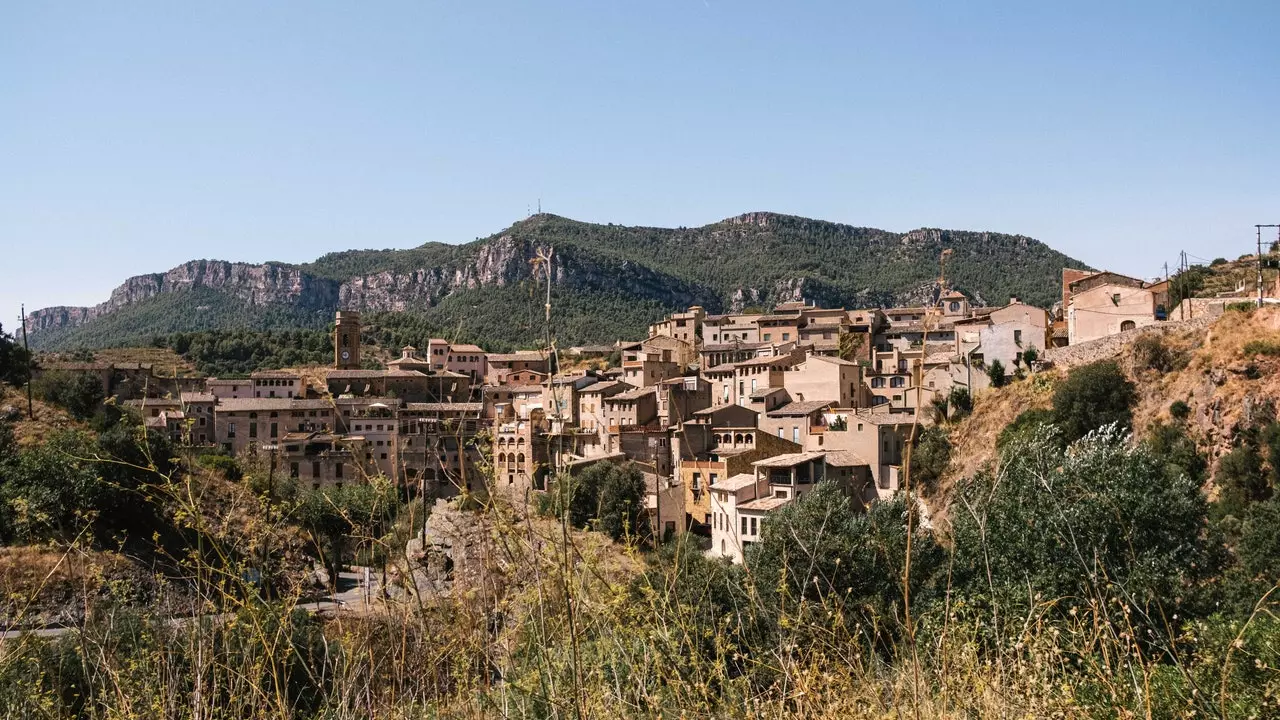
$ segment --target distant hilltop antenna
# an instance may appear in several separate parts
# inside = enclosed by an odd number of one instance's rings
[[[537,202],[537,206],[538,214],[542,214],[541,206],[541,202],[540,197]]]

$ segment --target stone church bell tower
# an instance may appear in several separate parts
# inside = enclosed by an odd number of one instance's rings
[[[354,311],[337,311],[334,332],[335,367],[339,369],[360,369],[360,348],[361,326],[359,313]]]

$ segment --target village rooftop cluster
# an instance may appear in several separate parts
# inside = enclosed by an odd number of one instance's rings
[[[180,443],[266,458],[275,470],[314,488],[361,482],[378,473],[427,498],[499,492],[526,503],[557,472],[575,472],[593,463],[632,461],[644,472],[651,529],[665,538],[692,531],[709,539],[710,552],[741,561],[744,547],[757,540],[770,513],[812,490],[818,481],[833,481],[864,505],[898,492],[905,445],[917,420],[931,421],[927,409],[959,388],[971,393],[989,386],[995,364],[1011,375],[1044,364],[1052,351],[1187,315],[1186,307],[1167,311],[1168,286],[1109,273],[1063,270],[1062,300],[1050,312],[1013,299],[999,307],[972,307],[963,292],[944,291],[928,306],[851,310],[817,307],[801,300],[779,304],[767,313],[710,314],[695,306],[652,325],[645,339],[611,345],[496,353],[432,337],[376,370],[363,369],[360,313],[338,311],[333,335],[334,363],[319,388],[294,371],[262,371],[243,378],[158,378],[146,364],[49,363],[44,371],[94,372],[107,392]],[[595,358],[600,369],[567,370]]]

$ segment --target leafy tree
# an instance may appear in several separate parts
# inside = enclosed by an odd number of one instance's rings
[[[953,387],[948,396],[948,404],[950,407],[950,415],[953,420],[957,420],[962,419],[967,416],[972,412],[972,397],[968,389],[964,387]]]
[[[764,523],[759,542],[748,548],[745,563],[756,576],[756,587],[764,595],[765,605],[778,614],[795,614],[807,607],[822,614],[839,609],[850,626],[861,621],[865,628],[880,628],[880,643],[892,637],[897,629],[887,619],[901,616],[908,505],[901,497],[876,503],[864,513],[856,510],[847,494],[835,483],[823,482],[809,493],[773,512]],[[921,534],[912,539],[912,604],[926,604],[936,591],[937,571],[943,560],[942,552],[929,535]]]
[[[1130,446],[1123,430],[1111,425],[1064,450],[1051,427],[1009,446],[1002,453],[999,475],[981,473],[963,490],[952,512],[956,587],[974,602],[989,603],[1011,618],[1020,615],[1030,598],[1041,598],[1062,614],[1074,607],[1106,608],[1118,602],[1133,611],[1130,620],[1159,634],[1165,626],[1163,621],[1187,602],[1192,588],[1211,571],[1212,553],[1205,540],[1207,506],[1198,482],[1154,456],[1146,446]]]
[[[97,512],[113,489],[100,476],[89,459],[95,456],[95,445],[87,434],[76,431],[64,431],[52,435],[47,441],[21,451],[7,471],[0,493],[10,516],[12,539],[34,542],[47,539],[68,540],[75,537],[81,528],[96,521]]]
[[[1124,375],[1116,363],[1109,361],[1100,361],[1073,369],[1056,390],[1053,400],[1053,422],[1061,431],[1069,444],[1101,426],[1113,424],[1126,431],[1132,424],[1132,407],[1136,400],[1136,388]]]
[[[1040,433],[1044,426],[1052,426],[1053,420],[1053,414],[1051,410],[1045,409],[1029,409],[1021,413],[1001,431],[997,438],[997,449],[1002,450],[1016,440]],[[1061,433],[1051,436],[1057,438],[1061,438]]]
[[[1030,346],[1021,353],[1021,357],[1024,363],[1029,367],[1039,358],[1039,352],[1035,346]]]
[[[339,573],[357,545],[371,545],[388,531],[394,521],[397,507],[394,487],[382,478],[374,478],[371,482],[325,487],[303,494],[298,507],[298,517],[301,524],[311,534],[314,546],[329,573],[331,587],[336,589]]]
[[[1167,465],[1183,472],[1195,482],[1202,484],[1207,476],[1207,462],[1192,439],[1183,427],[1159,423],[1152,427],[1145,442],[1150,449],[1154,457],[1161,459]]]
[[[30,354],[13,336],[3,331],[4,326],[0,325],[0,382],[7,383],[13,386],[20,386],[26,383],[29,377]]]
[[[644,542],[648,540],[651,533],[646,508],[646,488],[643,476],[637,468],[614,466],[599,479],[599,504],[595,528],[617,541],[627,538],[634,538]]]
[[[65,409],[74,417],[81,420],[89,420],[102,409],[105,395],[102,385],[97,376],[87,373],[60,371],[50,371],[42,374],[34,381],[33,390],[41,400],[57,405]]]
[[[947,433],[941,428],[934,426],[922,430],[911,452],[910,464],[912,484],[926,494],[931,494],[936,491],[938,482],[949,464],[952,449]]]
[[[570,524],[582,528],[590,527],[607,534],[616,541],[629,537],[644,541],[649,539],[650,531],[645,504],[646,490],[643,475],[634,463],[619,464],[608,462],[601,462],[589,466],[578,473],[561,475],[552,484],[540,505],[545,513],[559,515],[567,506]]]
[[[1172,402],[1169,408],[1170,415],[1176,420],[1183,421],[1189,417],[1191,410],[1189,404],[1181,400]]]
[[[1005,373],[1005,369],[1002,362],[998,359],[992,361],[987,370],[987,374],[990,381],[991,386],[997,388],[1002,387],[1007,384],[1008,378]]]
[[[1272,493],[1267,474],[1264,470],[1262,459],[1257,450],[1250,444],[1244,444],[1235,448],[1220,459],[1214,478],[1215,483],[1219,488],[1218,509],[1223,516],[1242,517],[1249,505],[1269,499]]]

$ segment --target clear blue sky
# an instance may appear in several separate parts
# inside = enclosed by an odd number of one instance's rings
[[[694,0],[542,2],[14,2],[0,4],[0,317],[12,329],[19,305],[93,304],[129,275],[160,271],[192,258],[301,262],[333,250],[465,241],[503,229],[541,199],[544,210],[582,220],[653,225],[698,225],[750,210],[772,210],[900,231],[925,226],[1026,233],[1090,264],[1150,277],[1181,248],[1203,258],[1240,255],[1251,247],[1253,223],[1280,222],[1280,87],[1280,3],[1268,2],[761,2]]]

